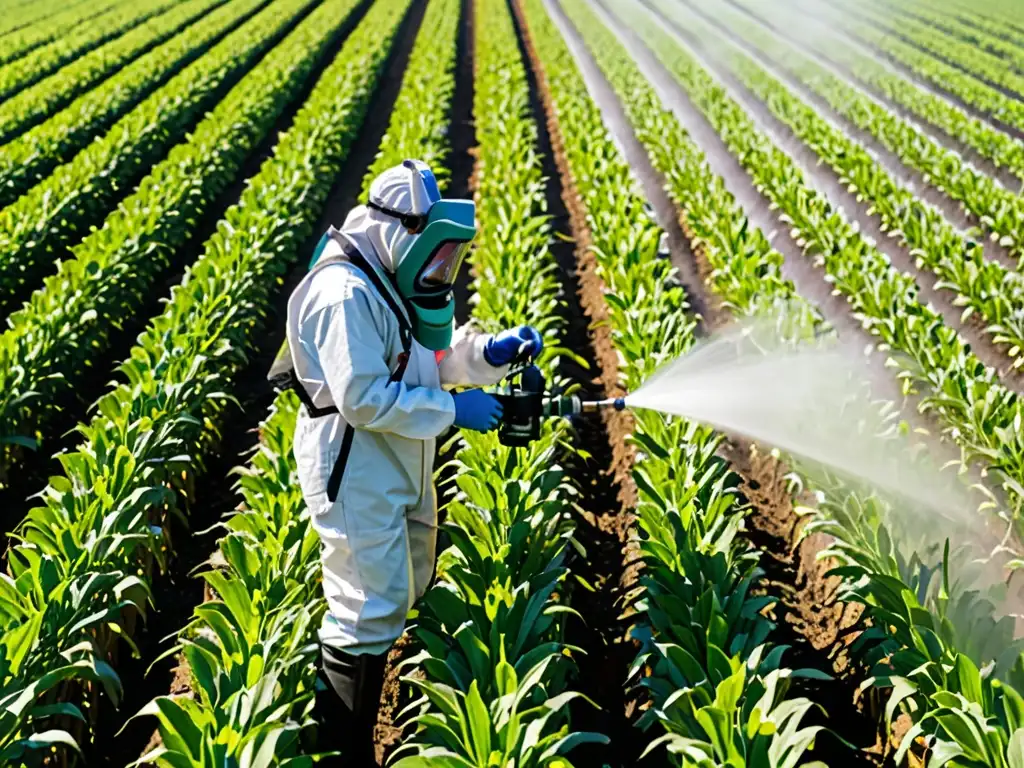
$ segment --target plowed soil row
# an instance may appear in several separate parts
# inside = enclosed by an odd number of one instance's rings
[[[568,456],[568,469],[582,493],[575,536],[587,554],[573,559],[570,570],[592,588],[574,587],[569,600],[587,623],[569,621],[565,639],[585,652],[577,660],[579,672],[575,687],[598,705],[598,710],[584,703],[572,710],[574,729],[604,733],[612,740],[608,746],[584,745],[572,753],[578,765],[605,765],[616,768],[636,765],[643,745],[635,738],[630,722],[635,707],[625,686],[628,668],[636,652],[626,633],[625,595],[638,576],[629,535],[637,491],[630,475],[633,455],[624,438],[633,428],[627,414],[607,412],[601,415],[588,414],[577,422],[577,444],[592,456],[587,462],[575,454]],[[566,160],[563,139],[554,111],[546,77],[537,56],[518,0],[509,0],[532,92],[531,101],[547,183],[547,206],[557,238],[551,247],[560,269],[567,324],[564,343],[584,358],[586,367],[564,359],[559,373],[581,384],[583,399],[601,399],[622,393],[618,383],[618,360],[606,323],[608,309],[603,298],[604,284],[597,274],[585,212]]]
[[[792,693],[817,701],[829,716],[819,721],[859,748],[853,753],[830,735],[819,739],[813,756],[835,765],[879,765],[881,749],[877,717],[862,711],[855,699],[856,686],[863,680],[863,670],[854,670],[843,654],[843,631],[854,624],[860,611],[835,600],[836,581],[824,578],[830,564],[816,561],[817,554],[828,544],[824,537],[801,538],[802,519],[797,515],[785,481],[786,467],[740,436],[730,436],[722,451],[740,479],[740,489],[752,510],[748,518],[746,535],[754,547],[764,552],[760,562],[766,573],[763,588],[780,597],[772,618],[778,623],[770,640],[791,647],[785,662],[794,668],[809,667],[834,675],[837,680],[824,684],[798,684]],[[598,70],[588,78],[588,87],[604,91],[600,97],[606,122],[630,156],[643,158],[638,162],[629,161],[646,188],[665,189],[665,180],[651,165],[611,87]],[[702,281],[691,289],[705,308],[704,329],[714,331],[729,324],[733,317]],[[685,250],[692,263],[687,271],[706,276],[711,271],[704,248],[688,229],[684,212],[673,206],[675,220],[692,247]],[[760,196],[752,196],[746,195],[765,223],[770,222],[768,208]],[[729,174],[734,182],[746,181],[746,176],[736,165]],[[573,49],[578,58],[589,58],[580,45]],[[566,19],[562,19],[571,35],[578,35]],[[625,39],[628,34],[610,24]],[[592,59],[584,67],[597,69]],[[702,119],[695,111],[689,117]]]

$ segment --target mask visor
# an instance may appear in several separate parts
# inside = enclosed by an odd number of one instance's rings
[[[423,289],[434,290],[451,286],[454,282],[464,260],[470,249],[470,241],[445,241],[440,244],[427,261],[420,274],[418,281]]]

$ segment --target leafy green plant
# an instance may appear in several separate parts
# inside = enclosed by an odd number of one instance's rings
[[[89,639],[88,662],[103,663],[119,637],[129,637],[125,609],[131,605],[146,606],[138,597],[129,603],[113,588],[131,574],[129,586],[145,585],[154,565],[161,565],[169,541],[160,523],[165,515],[184,515],[192,482],[214,445],[231,401],[222,389],[246,362],[245,350],[262,328],[271,293],[277,289],[279,277],[310,233],[330,188],[335,168],[343,162],[365,112],[408,4],[405,0],[389,0],[374,5],[320,78],[308,100],[213,237],[172,294],[163,314],[153,320],[121,368],[124,379],[97,403],[93,420],[78,427],[82,440],[76,451],[62,454],[63,475],[53,477],[19,529],[9,556],[10,579],[20,588],[15,600],[2,606],[0,648],[14,649],[30,631],[35,640],[19,664],[0,679],[4,690],[28,690],[51,669],[60,650]],[[81,593],[78,583],[93,586],[88,621],[78,622],[67,599]],[[12,723],[8,741],[32,741],[33,722]],[[53,575],[43,580],[36,571],[46,567]]]
[[[21,311],[11,314],[11,329],[0,338],[0,390],[0,434],[43,435],[47,421],[76,387],[78,374],[87,370],[90,359],[106,350],[115,326],[104,319],[131,316],[142,306],[153,284],[170,266],[177,250],[187,243],[216,195],[236,178],[246,158],[267,135],[288,103],[297,96],[340,31],[355,2],[322,5],[258,63],[197,127],[194,131],[143,179],[135,193],[122,202],[101,227],[72,250],[73,259],[60,263],[56,274],[46,279]],[[17,466],[23,446],[13,445],[3,449],[0,471],[5,476]]]
[[[0,211],[0,262],[5,270],[0,282],[0,307],[8,307],[27,289],[33,289],[43,276],[53,269],[57,257],[109,213],[109,204],[122,186],[132,183],[163,157],[184,132],[224,95],[224,91],[289,31],[297,16],[311,5],[312,0],[290,0],[266,8],[119,121],[105,136],[93,143],[11,205]],[[241,0],[259,6],[264,0]],[[215,0],[190,0],[190,2],[211,2]]]
[[[1024,437],[1012,425],[1020,423],[1022,405],[1016,394],[999,383],[996,372],[983,366],[956,331],[945,325],[937,313],[917,299],[918,289],[912,277],[900,272],[811,186],[795,163],[772,142],[699,64],[648,16],[637,15],[635,22],[638,31],[699,107],[766,196],[780,210],[781,218],[807,256],[820,262],[832,283],[845,297],[864,328],[897,354],[890,359],[906,391],[919,391],[922,410],[934,414],[963,453],[965,464],[976,460],[992,467],[1016,507],[1024,496]],[[654,0],[652,5],[690,34],[712,34],[708,25],[680,4]]]
[[[878,27],[851,17],[844,28],[881,55],[887,57],[908,68],[917,76],[941,90],[949,93],[969,106],[1018,130],[1024,129],[1024,106],[957,67],[943,61],[898,37],[887,33]],[[798,2],[798,7],[805,8]]]
[[[142,5],[128,8],[116,7],[112,10],[101,14],[78,28],[75,32],[34,51],[28,56],[0,68],[0,98],[9,98],[15,93],[34,84],[65,64],[80,57],[165,10],[170,3],[166,0],[153,0]]]
[[[103,82],[85,93],[51,118],[6,144],[0,158],[0,206],[11,204],[106,129],[115,123],[170,78],[209,50],[227,33],[267,3],[256,0],[234,0],[215,9],[172,39],[143,55]]]
[[[69,4],[52,0],[48,2],[32,2],[24,3],[15,8],[5,8],[4,18],[0,25],[0,65],[24,56],[33,50],[76,28],[82,23],[108,10],[115,4],[115,0],[73,0]]]
[[[162,744],[139,759],[137,764],[192,765],[251,764],[293,766],[308,764],[313,755],[302,755],[301,732],[310,725],[316,678],[316,629],[324,609],[319,576],[319,540],[307,521],[294,462],[289,461],[298,402],[292,393],[281,394],[261,429],[261,447],[238,481],[245,505],[224,522],[225,536],[218,542],[221,566],[202,575],[216,598],[197,606],[192,621],[179,633],[180,643],[167,653],[180,653],[189,668],[191,695],[158,697],[135,716],[156,716]]]
[[[887,232],[898,238],[949,287],[957,289],[960,303],[987,318],[1003,337],[1011,335],[1005,329],[1013,325],[1020,310],[1019,276],[986,259],[980,246],[971,239],[974,232],[961,234],[907,188],[897,182],[869,154],[805,106],[747,56],[729,53],[725,53],[738,75],[764,102],[868,201]],[[1024,205],[1019,195],[1007,190],[917,130],[917,128],[865,96],[802,53],[795,50],[726,5],[715,3],[707,9],[759,50],[782,65],[859,128],[868,131],[909,166],[921,172],[929,183],[963,205],[977,223],[1013,255],[1020,258],[1024,241],[1021,230]],[[996,294],[993,300],[986,300],[989,292]]]
[[[31,66],[37,63],[41,69],[45,62],[34,55],[24,60],[30,69],[10,82],[0,86],[7,89],[7,96],[0,107],[0,141],[9,141],[69,104],[75,97],[154,45],[166,40],[220,2],[191,0],[149,20],[116,40],[78,58],[49,77],[41,80]],[[158,0],[152,0],[142,8],[155,12],[169,5]],[[13,95],[16,82],[26,84],[38,80],[35,84]],[[7,65],[13,70],[18,65]]]

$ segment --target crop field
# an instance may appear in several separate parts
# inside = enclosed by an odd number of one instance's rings
[[[538,364],[549,380],[598,400],[633,392],[662,365],[752,318],[772,316],[778,343],[842,342],[873,386],[878,455],[919,457],[964,492],[968,533],[907,515],[898,498],[738,435],[645,409],[549,420],[530,448],[505,448],[494,433],[446,434],[435,466],[442,525],[436,578],[391,652],[375,735],[378,763],[403,768],[851,767],[1024,768],[1024,305],[1024,6],[1009,0],[0,0],[0,415],[0,766],[158,766],[207,768],[340,765],[355,734],[340,732],[316,695],[322,599],[319,540],[308,520],[291,449],[299,401],[264,378],[284,338],[284,307],[322,233],[365,197],[373,176],[409,157],[431,163],[445,195],[476,199],[479,235],[456,289],[459,319],[489,332],[531,323],[547,340]]]

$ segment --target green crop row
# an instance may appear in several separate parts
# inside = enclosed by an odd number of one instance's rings
[[[75,98],[149,49],[173,36],[223,0],[189,0],[173,7],[168,11],[144,23],[110,43],[82,56],[53,74],[0,103],[0,142],[6,143],[54,114],[72,102]],[[36,60],[33,55],[28,61]]]
[[[566,603],[569,554],[574,527],[571,512],[576,490],[558,461],[571,439],[567,422],[547,423],[540,439],[524,450],[501,446],[495,434],[461,434],[452,466],[455,471],[444,527],[453,544],[439,557],[437,581],[421,602],[412,633],[423,649],[412,661],[423,669],[425,680],[406,678],[423,696],[410,706],[418,729],[402,748],[395,768],[446,765],[466,767],[572,765],[565,753],[580,742],[608,740],[603,735],[571,731],[566,707],[581,694],[566,689],[574,651],[562,639],[563,616],[573,611]],[[505,0],[476,0],[474,8],[474,119],[478,144],[475,197],[480,229],[473,255],[474,322],[487,333],[528,322],[550,339],[558,339],[564,327],[556,262],[548,247],[553,235],[544,209],[546,185],[537,146],[538,128],[531,115],[529,83]],[[554,375],[559,348],[551,343],[539,363],[548,378]]]
[[[8,438],[0,464],[3,480],[18,466],[24,443],[42,439],[48,422],[76,389],[91,360],[107,351],[115,326],[108,319],[133,316],[150,297],[153,286],[173,262],[178,251],[192,237],[213,200],[236,179],[248,155],[265,138],[284,108],[297,96],[357,1],[346,0],[319,7],[232,89],[206,118],[145,177],[135,192],[120,204],[101,226],[71,250],[72,259],[61,262],[56,274],[47,278],[22,309],[9,315],[9,330],[0,337],[0,434]]]
[[[46,751],[50,743],[68,741],[67,733],[33,734],[42,713],[81,717],[76,706],[54,702],[61,680],[101,680],[115,699],[121,683],[106,660],[118,637],[127,635],[125,609],[133,605],[144,611],[149,600],[148,577],[154,561],[161,565],[174,545],[167,537],[164,521],[187,511],[189,492],[229,415],[230,399],[224,390],[247,362],[247,352],[261,335],[271,296],[280,286],[280,278],[308,237],[366,113],[409,0],[386,0],[375,3],[318,81],[307,102],[207,244],[204,252],[173,292],[162,315],[154,319],[119,370],[123,381],[97,402],[95,418],[77,428],[82,440],[77,450],[61,455],[63,474],[54,477],[16,533],[18,544],[9,550],[9,572],[0,579],[0,728],[0,756]]]
[[[742,764],[771,752],[790,765],[806,755],[821,728],[800,726],[811,702],[786,698],[792,678],[819,674],[780,666],[786,649],[766,642],[773,625],[760,611],[776,600],[771,595],[753,595],[751,588],[759,579],[758,554],[737,536],[746,512],[735,491],[736,478],[716,452],[723,438],[697,423],[642,411],[636,414],[636,431],[632,438],[639,451],[633,475],[639,490],[636,537],[644,566],[633,637],[641,647],[629,677],[652,703],[638,721],[643,729],[656,725],[666,733],[652,742],[647,751],[666,745],[672,764],[690,766]],[[528,0],[525,4],[530,33],[545,74],[576,189],[585,204],[599,274],[605,284],[614,344],[622,357],[623,386],[633,389],[661,363],[684,352],[695,340],[682,289],[673,282],[673,269],[656,255],[660,230],[647,213],[628,166],[617,150],[557,28],[546,15],[541,0]],[[617,86],[623,87],[622,53],[582,2],[563,3],[599,65]]]
[[[870,205],[871,212],[879,218],[883,230],[910,250],[919,264],[929,267],[939,278],[941,287],[956,294],[955,305],[964,308],[964,319],[975,313],[986,321],[986,333],[1014,359],[1014,369],[1024,364],[1024,282],[1019,274],[986,257],[982,246],[965,236],[943,218],[942,213],[919,199],[912,191],[898,183],[864,148],[850,139],[766,72],[753,58],[729,46],[722,56],[745,86],[766,104],[768,109],[840,176],[849,189]],[[971,210],[1004,233],[1000,241],[1020,258],[1024,239],[1024,201],[964,166],[956,155],[945,151],[900,119],[844,85],[783,43],[779,44],[723,4],[713,3],[710,10],[756,47],[783,61],[815,92],[860,128],[870,131],[905,162],[921,170],[932,183],[944,190],[961,192],[951,196],[974,201]]]
[[[171,4],[170,0],[149,0],[137,6],[133,5],[127,8],[117,7],[92,19],[60,39],[33,51],[30,56],[23,57],[0,68],[0,99],[8,99],[15,93],[32,85],[66,64],[84,55],[163,11]]]
[[[176,766],[203,764],[196,756],[213,756],[217,763],[258,749],[244,739],[225,749],[226,736],[245,733],[262,740],[283,730],[272,752],[281,765],[297,750],[295,734],[307,724],[315,686],[316,632],[325,605],[320,578],[319,541],[307,518],[291,444],[300,403],[294,393],[281,393],[261,429],[261,446],[239,482],[245,505],[225,522],[227,533],[218,545],[224,565],[216,572],[203,574],[220,597],[197,607],[189,624],[180,631],[178,647],[192,670],[192,698],[159,697],[141,712],[157,716],[162,741],[181,755]],[[439,160],[447,153],[444,132],[453,89],[446,88],[454,55],[454,40],[458,19],[457,0],[431,0],[402,81],[398,103],[413,105],[417,96],[435,92],[448,96],[434,101],[428,118],[416,123],[418,130],[402,130],[409,123],[407,110],[395,110],[379,156],[389,167],[409,157],[429,156]],[[259,621],[253,621],[241,592],[260,595]],[[244,706],[244,702],[259,699],[264,703],[258,710]],[[200,726],[189,729],[188,720]]]
[[[906,548],[888,531],[893,518],[879,498],[862,499],[832,482],[823,494],[807,534],[822,529],[835,539],[827,555],[837,559],[842,580],[841,599],[863,603],[866,609],[857,628],[861,633],[855,649],[873,665],[873,677],[866,683],[889,695],[885,713],[891,722],[902,710],[924,725],[934,749],[976,757],[971,738],[959,732],[952,738],[957,721],[991,741],[984,762],[963,764],[1002,766],[1020,723],[1012,719],[1019,697],[994,677],[1007,677],[1021,683],[1021,644],[1014,640],[1013,620],[998,615],[988,598],[951,579],[948,553],[938,552],[938,566],[929,566],[935,554]],[[756,314],[783,305],[792,322],[789,328],[780,329],[785,337],[807,335],[821,319],[781,275],[782,259],[761,232],[753,228],[720,179],[710,172],[700,151],[636,68],[607,32],[595,35],[594,49],[619,56],[613,81],[640,141],[647,150],[655,167],[666,176],[667,189],[680,209],[684,227],[694,247],[702,251],[713,267],[707,285],[738,315]],[[613,4],[621,22],[633,24],[647,37],[660,35],[664,22],[636,14],[634,7],[620,1]],[[886,435],[891,442],[883,447],[904,455],[907,449],[899,429]],[[914,743],[914,734],[903,740],[904,751]],[[994,675],[988,665],[995,662],[998,672]]]
[[[975,50],[979,48],[1012,65],[1018,73],[1024,73],[1024,48],[1007,41],[1000,36],[992,34],[983,20],[975,19],[976,25],[968,24],[954,16],[950,16],[937,10],[931,5],[912,3],[899,9],[904,13],[923,21],[947,35],[959,38],[972,46]],[[1005,26],[1000,27],[1001,34],[1005,34]]]
[[[270,5],[126,115],[110,131],[0,213],[0,307],[9,308],[19,296],[36,287],[43,276],[57,268],[55,262],[94,225],[102,221],[110,212],[111,201],[164,157],[205,111],[215,105],[229,88],[285,34],[316,0],[288,0]],[[262,5],[266,0],[241,0],[248,7]],[[217,2],[213,0],[188,0],[192,2]]]
[[[0,24],[0,65],[26,55],[31,51],[75,29],[81,24],[113,7],[118,0],[93,0],[65,3],[54,0],[50,2],[27,2],[18,8],[5,10],[3,20]]]
[[[901,355],[893,360],[906,387],[922,386],[922,409],[934,413],[964,453],[965,462],[980,461],[990,466],[1013,499],[1024,499],[1024,437],[1014,426],[1023,416],[1024,406],[1016,395],[998,383],[995,372],[985,368],[955,331],[944,325],[937,313],[917,300],[918,289],[912,277],[895,270],[886,257],[864,239],[822,195],[816,192],[793,161],[756,127],[752,120],[678,44],[665,34],[649,32],[648,43],[716,129],[768,199],[774,203],[806,255],[822,267],[835,288],[843,294],[865,329]],[[702,20],[677,3],[652,0],[664,16],[702,34],[714,34]]]
[[[1015,28],[1010,22],[1016,19],[1018,8],[1014,8],[1009,15],[1001,18],[999,10],[994,3],[989,2],[983,7],[965,0],[940,0],[926,7],[947,19],[953,19],[964,24],[969,28],[976,28],[984,31],[993,37],[1013,43],[1019,46],[1024,46],[1024,28],[1019,23]]]
[[[823,35],[800,41],[811,46],[815,52],[843,67],[877,93],[911,112],[916,117],[935,126],[1000,167],[1006,167],[1024,183],[1024,145],[1018,140],[967,114],[962,110],[945,100],[917,87],[891,70],[837,37]],[[760,15],[775,29],[783,33],[795,20],[783,11],[776,13],[775,7],[751,0],[739,0],[749,10]],[[952,167],[962,167],[962,162]]]
[[[163,45],[141,57],[99,86],[86,93],[53,117],[4,146],[0,158],[0,208],[10,204],[46,177],[57,166],[70,160],[75,154],[127,113],[171,77],[205,53],[226,34],[266,4],[267,0],[235,0],[219,7]]]
[[[742,14],[732,12],[727,5],[717,4],[723,14],[728,17],[730,31],[740,35],[756,48],[788,69],[810,89],[826,100],[836,112],[847,118],[858,127],[871,133],[906,164],[923,174],[928,183],[960,203],[979,225],[1020,260],[1024,254],[1024,200],[1020,195],[1006,189],[962,160],[958,153],[947,150],[917,130],[914,126],[864,95],[818,64]],[[1024,146],[1010,140],[1023,152]]]
[[[365,175],[360,201],[364,203],[368,198],[370,184],[377,175],[408,158],[420,159],[431,166],[439,185],[443,188],[447,180],[449,171],[446,161],[450,146],[443,134],[449,129],[447,119],[454,93],[455,80],[451,73],[454,64],[459,11],[449,7],[449,0],[434,0],[423,23],[439,37],[438,50],[431,53],[427,44],[415,48],[403,77],[402,87],[394,106],[392,116],[376,157]]]
[[[896,37],[889,35],[869,24],[850,19],[844,23],[844,30],[851,33],[877,51],[909,69],[917,76],[936,87],[951,94],[966,104],[1018,130],[1024,130],[1024,104],[1019,103],[957,68],[941,61]],[[799,0],[798,4],[806,13],[810,7]]]
[[[244,504],[221,524],[226,533],[217,544],[221,565],[201,575],[216,596],[196,607],[191,621],[179,634],[179,644],[171,652],[182,654],[190,671],[190,696],[158,696],[137,714],[156,716],[161,743],[137,762],[174,768],[243,765],[308,767],[316,756],[302,742],[303,730],[313,724],[311,714],[315,696],[317,651],[316,630],[325,607],[320,580],[320,542],[309,523],[292,454],[293,438],[298,402],[293,393],[280,394],[262,427],[259,450],[237,481]]]
[[[855,12],[890,36],[897,36],[938,58],[986,82],[1006,89],[1024,98],[1024,78],[1003,60],[982,50],[978,46],[939,31],[927,23],[905,15],[894,18],[891,13],[881,12],[870,4],[858,3]]]

